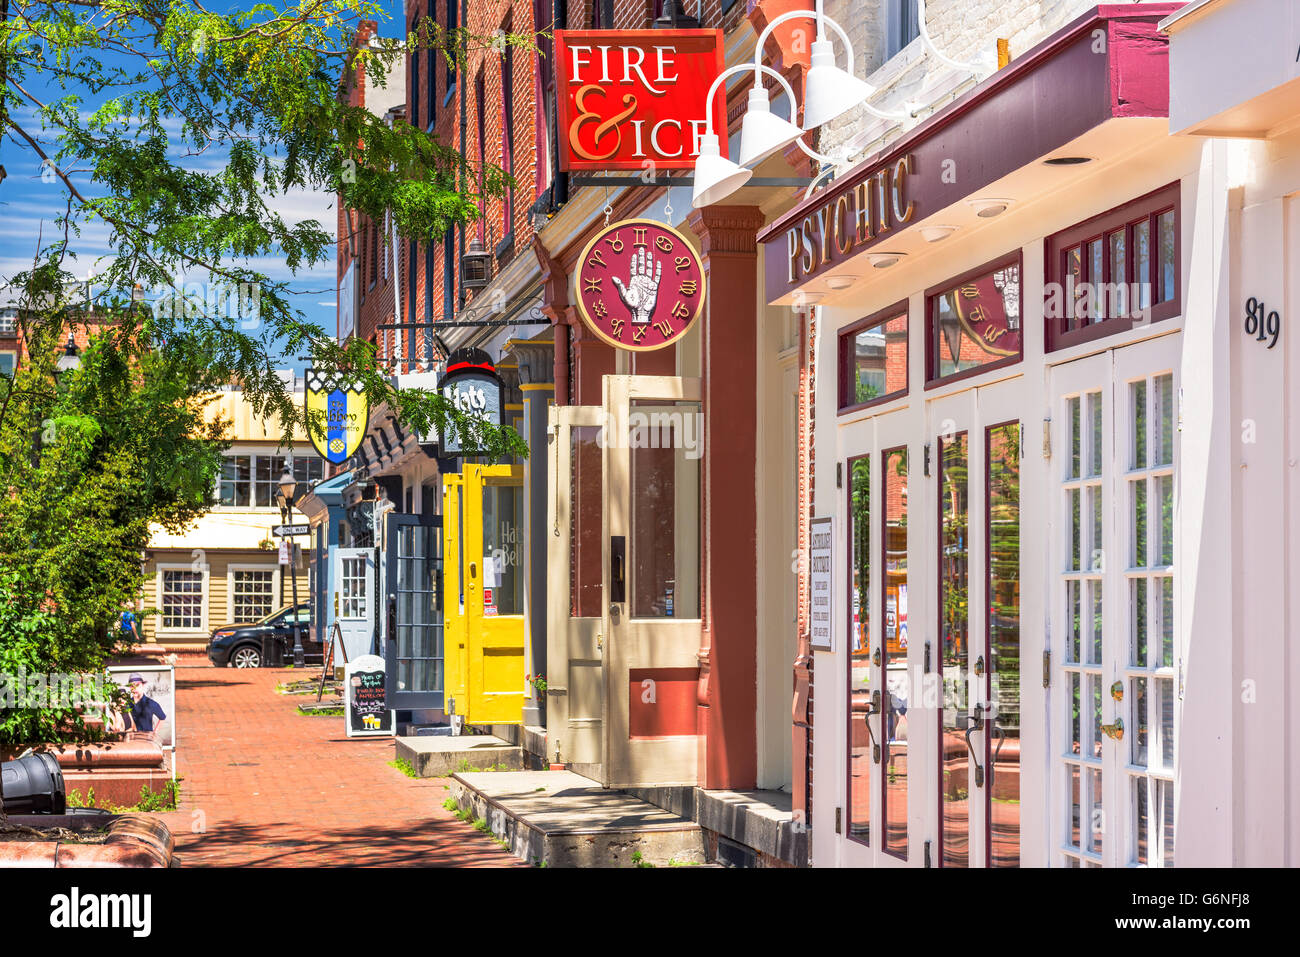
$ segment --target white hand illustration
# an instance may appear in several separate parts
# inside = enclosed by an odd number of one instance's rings
[[[631,259],[629,280],[626,286],[618,277],[612,278],[621,299],[631,313],[632,321],[636,323],[646,323],[650,321],[656,305],[662,269],[662,262],[658,261],[644,248],[639,248]]]

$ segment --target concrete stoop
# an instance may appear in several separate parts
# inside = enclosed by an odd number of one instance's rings
[[[482,771],[499,768],[518,770],[524,766],[521,748],[489,735],[408,736],[395,738],[395,757],[409,764],[419,777],[440,777],[467,770]]]
[[[507,843],[513,855],[529,863],[557,867],[629,867],[641,862],[658,866],[677,864],[705,864],[709,859],[707,838],[697,823],[623,792],[604,789],[601,784],[567,771],[453,773],[450,790],[452,799],[475,818],[485,820],[493,836]]]

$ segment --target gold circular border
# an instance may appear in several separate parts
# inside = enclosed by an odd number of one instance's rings
[[[677,345],[700,317],[705,307],[707,290],[707,273],[701,256],[686,236],[671,226],[657,220],[637,218],[618,221],[605,227],[586,244],[578,261],[578,279],[579,289],[576,306],[585,326],[601,339],[615,348],[635,352],[651,352]],[[607,237],[610,231],[633,224],[644,224],[666,230],[675,236],[689,248],[699,264],[700,270],[700,287],[697,305],[690,319],[679,335],[670,341],[652,346],[633,346],[615,339],[600,328],[587,311],[581,295],[581,264],[587,261],[588,255],[598,242]]]

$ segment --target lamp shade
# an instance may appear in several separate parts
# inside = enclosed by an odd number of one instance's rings
[[[768,91],[758,83],[749,92],[748,106],[742,122],[738,162],[742,166],[756,166],[768,157],[792,143],[803,135],[803,130],[796,125],[771,113]]]
[[[721,156],[719,150],[719,140],[717,134],[707,133],[701,139],[700,152],[695,164],[692,205],[695,209],[718,202],[745,184],[752,175],[752,171],[742,167]]]
[[[829,122],[867,100],[874,91],[871,86],[835,65],[833,47],[830,40],[820,39],[813,42],[811,52],[811,63],[806,79],[803,120],[805,129],[810,130]]]

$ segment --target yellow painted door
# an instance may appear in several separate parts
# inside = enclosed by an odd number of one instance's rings
[[[463,530],[464,484],[462,475],[444,474],[443,479],[443,507],[444,643],[444,688],[447,714],[464,716],[469,698],[467,678],[468,672],[468,657],[464,567]]]
[[[465,464],[462,476],[461,566],[463,571],[466,678],[465,721],[473,725],[521,724],[525,692],[525,667],[523,475],[522,466]]]

